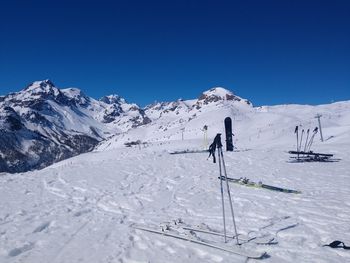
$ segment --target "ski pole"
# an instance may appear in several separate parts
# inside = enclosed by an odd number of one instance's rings
[[[304,148],[304,152],[306,152],[306,149],[308,141],[309,133],[310,129],[307,129],[307,135],[305,144]]]
[[[310,145],[312,142],[315,134],[314,132],[311,136],[307,146],[307,152],[311,151],[310,150],[311,145]]]
[[[300,140],[299,151],[301,151],[302,141],[303,141],[304,129],[302,129],[301,138]]]
[[[313,129],[313,134],[310,139],[310,141],[308,147],[308,151],[312,150],[311,149],[311,145],[312,147],[313,140],[318,131],[318,127],[315,127],[314,131]]]
[[[221,155],[221,158],[224,172],[226,184],[226,186],[228,194],[230,206],[233,223],[235,232],[236,242],[238,246],[239,244],[238,235],[237,230],[234,213],[232,202],[231,193],[230,195],[230,190],[228,182],[227,174],[226,169],[224,158],[222,150],[222,148],[221,146],[218,150],[218,154]]]
[[[299,147],[298,132],[298,126],[296,126],[295,130],[297,142],[296,147],[298,149],[296,149],[298,153],[297,156],[298,160],[299,158]]]
[[[221,195],[222,203],[223,222],[224,226],[224,237],[225,243],[227,242],[226,235],[226,225],[225,208],[224,199],[223,180],[226,180],[226,186],[228,194],[230,205],[233,223],[235,232],[236,240],[237,244],[239,245],[237,230],[236,223],[235,221],[233,208],[231,195],[230,192],[227,175],[225,163],[223,155],[221,139],[221,134],[217,134],[213,142],[210,146],[210,155],[213,155],[213,160],[215,164],[215,151],[216,147],[218,150],[219,170]],[[223,169],[225,177],[223,176],[222,171]]]
[[[219,167],[220,183],[221,191],[222,207],[223,218],[224,232],[224,239],[225,243],[227,242],[226,235],[226,228],[225,211],[224,199],[223,188],[223,179],[222,175],[221,160],[220,154],[218,154],[219,163]],[[219,152],[219,147],[218,150]]]

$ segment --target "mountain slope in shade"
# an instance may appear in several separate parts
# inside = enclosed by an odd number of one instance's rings
[[[44,167],[57,161],[91,150],[97,143],[114,134],[123,132],[148,122],[143,110],[134,104],[129,104],[123,99],[116,95],[103,98],[98,101],[85,95],[81,90],[75,88],[59,89],[49,80],[34,82],[20,92],[9,94],[0,98],[0,155],[0,171],[19,172]]]

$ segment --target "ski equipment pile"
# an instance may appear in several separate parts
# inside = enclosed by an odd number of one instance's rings
[[[296,151],[290,151],[287,153],[292,154],[297,156],[295,157],[290,157],[293,159],[292,162],[334,162],[339,160],[337,159],[331,159],[332,156],[333,158],[333,154],[316,153],[310,150],[313,143],[315,135],[318,133],[318,127],[315,127],[309,140],[309,136],[310,130],[309,128],[306,132],[306,140],[304,145],[304,149],[302,150],[303,141],[304,129],[302,130],[301,135],[300,142],[299,139],[299,126],[296,126],[294,133],[296,134],[297,144]]]
[[[309,151],[310,152],[298,151],[290,151],[287,153],[294,155],[296,155],[296,157],[291,157],[292,161],[295,162],[336,162],[340,160],[331,158],[335,155],[332,154],[320,153]]]

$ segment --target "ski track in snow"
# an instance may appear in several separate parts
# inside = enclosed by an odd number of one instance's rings
[[[218,177],[218,166],[207,159],[207,153],[169,155],[160,146],[141,150],[135,149],[118,149],[85,154],[61,162],[40,171],[0,176],[1,199],[7,201],[0,204],[0,262],[8,263],[75,262],[247,262],[246,258],[182,241],[135,230],[130,226],[135,223],[154,226],[180,218],[188,225],[205,225],[216,231],[223,231],[220,189]],[[248,244],[252,249],[268,252],[269,256],[263,262],[350,262],[350,253],[346,250],[326,248],[322,245],[338,239],[350,245],[350,229],[349,225],[350,211],[349,145],[336,145],[342,161],[333,163],[290,163],[283,147],[258,148],[247,151],[224,153],[228,176],[236,178],[247,177],[253,181],[262,181],[267,184],[301,190],[302,194],[289,194],[229,184],[239,233],[251,235],[255,233],[273,235],[279,244],[267,246]],[[233,233],[232,220],[227,217],[228,230]],[[225,209],[229,213],[228,202]]]

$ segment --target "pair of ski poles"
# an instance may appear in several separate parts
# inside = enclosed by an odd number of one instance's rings
[[[318,131],[318,127],[314,127],[316,128],[313,131],[313,133],[309,141],[309,133],[310,129],[308,129],[306,133],[307,135],[304,147],[304,153],[309,152],[315,136]],[[302,142],[303,141],[304,129],[302,129],[300,143],[299,140],[299,129],[298,131],[299,126],[296,126],[295,130],[297,141],[297,152],[301,152]]]
[[[220,181],[221,194],[222,206],[223,219],[224,231],[224,237],[225,243],[227,242],[226,227],[226,221],[224,195],[224,189],[223,180],[227,181],[226,182],[226,187],[229,200],[230,207],[233,224],[235,233],[235,238],[238,246],[239,244],[238,235],[237,230],[232,202],[228,181],[225,163],[222,148],[221,138],[221,134],[217,134],[209,148],[209,158],[212,154],[214,163],[216,162],[215,155],[215,150],[217,147],[218,151],[218,157]]]

